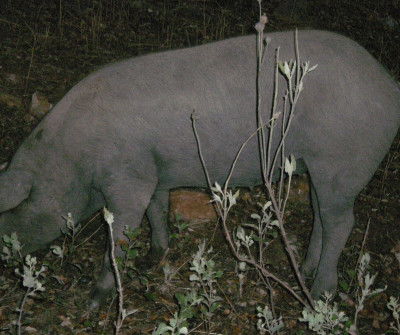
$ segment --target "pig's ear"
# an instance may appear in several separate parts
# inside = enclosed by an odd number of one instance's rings
[[[32,187],[33,182],[33,178],[31,174],[27,171],[15,170],[8,170],[0,174],[0,212],[2,212],[14,208],[29,196],[30,191]]]

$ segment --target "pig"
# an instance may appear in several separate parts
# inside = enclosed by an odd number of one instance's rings
[[[195,47],[146,55],[114,63],[96,71],[74,86],[37,126],[16,152],[6,171],[0,177],[0,235],[17,232],[26,253],[45,247],[59,235],[65,222],[62,217],[69,213],[79,222],[105,206],[114,214],[114,235],[116,240],[122,238],[125,224],[136,229],[146,213],[152,229],[151,255],[158,260],[168,246],[167,218],[169,190],[180,187],[207,187],[190,118],[194,109],[199,117],[196,124],[205,162],[212,182],[224,182],[239,147],[257,127],[256,116],[256,36],[250,35],[225,40]],[[398,130],[400,118],[400,88],[388,73],[367,51],[354,41],[332,32],[309,30],[299,32],[299,51],[306,61],[319,66],[304,79],[304,86],[286,142],[286,152],[293,154],[299,164],[307,168],[310,178],[311,197],[314,214],[314,225],[307,253],[301,269],[303,276],[314,278],[311,290],[312,297],[317,298],[325,291],[334,291],[337,285],[337,266],[339,257],[354,224],[353,205],[356,197],[372,176],[389,148]],[[265,121],[269,118],[273,93],[274,50],[280,45],[280,59],[285,60],[295,59],[294,32],[269,33],[270,41],[263,68],[260,92]],[[255,136],[244,149],[231,179],[231,186],[252,186],[262,183],[257,140]],[[107,251],[102,271],[91,293],[90,308],[96,308],[115,284]],[[285,78],[279,78],[280,94],[286,89]],[[278,99],[277,111],[282,111],[283,99]],[[276,148],[278,137],[272,139],[272,149]]]

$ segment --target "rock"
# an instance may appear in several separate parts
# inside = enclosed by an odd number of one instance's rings
[[[35,92],[32,96],[32,100],[31,104],[30,113],[38,119],[42,119],[50,110],[53,106],[43,95],[38,92]]]
[[[215,220],[217,216],[212,204],[210,201],[210,197],[204,192],[185,189],[179,189],[170,192],[170,219],[173,220],[177,214],[184,220],[189,222],[196,221],[211,220]]]

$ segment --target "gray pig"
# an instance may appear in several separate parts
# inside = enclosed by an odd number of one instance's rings
[[[58,236],[65,223],[62,216],[70,211],[79,222],[105,206],[115,215],[114,232],[116,239],[123,237],[122,231],[126,224],[135,229],[147,213],[152,229],[152,254],[156,258],[162,255],[168,244],[166,221],[170,189],[183,186],[205,187],[206,183],[190,118],[193,109],[200,115],[197,125],[205,160],[212,181],[223,182],[238,148],[256,127],[256,36],[245,36],[191,48],[148,55],[119,62],[98,70],[76,85],[52,110],[18,149],[8,168],[0,177],[0,236],[16,231],[27,252],[46,246]],[[315,276],[311,292],[315,299],[326,290],[333,291],[337,284],[337,262],[354,224],[353,203],[358,193],[368,182],[389,148],[398,129],[400,118],[400,91],[398,85],[378,62],[364,49],[352,40],[333,33],[312,30],[299,32],[300,55],[319,67],[308,75],[286,143],[286,152],[291,153],[306,166],[310,174],[312,203],[315,216],[311,240],[302,269],[303,276]],[[261,92],[265,111],[268,116],[272,98],[274,49],[280,45],[281,60],[295,59],[293,31],[268,34],[271,39]],[[243,152],[232,179],[232,186],[251,186],[262,183],[257,142],[254,137]],[[114,285],[114,276],[109,270],[109,258],[106,252],[103,269],[91,296],[91,308],[95,308]],[[281,77],[280,87],[286,87]],[[277,110],[283,110],[281,101]]]

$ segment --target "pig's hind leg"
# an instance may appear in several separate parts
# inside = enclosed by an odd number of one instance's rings
[[[150,257],[152,262],[156,262],[160,261],[168,247],[168,229],[167,225],[168,221],[169,203],[169,189],[165,189],[157,188],[154,193],[146,213],[152,230],[151,249]]]
[[[314,281],[311,290],[311,294],[314,299],[318,299],[325,291],[334,292],[337,286],[337,267],[339,259],[354,225],[354,219],[353,208],[355,199],[358,193],[366,183],[369,177],[368,171],[361,171],[357,179],[350,171],[346,170],[338,164],[334,166],[328,166],[329,160],[320,159],[309,162],[308,164],[312,185],[312,199],[315,218],[313,231],[309,248],[302,270],[303,275],[315,275]]]

